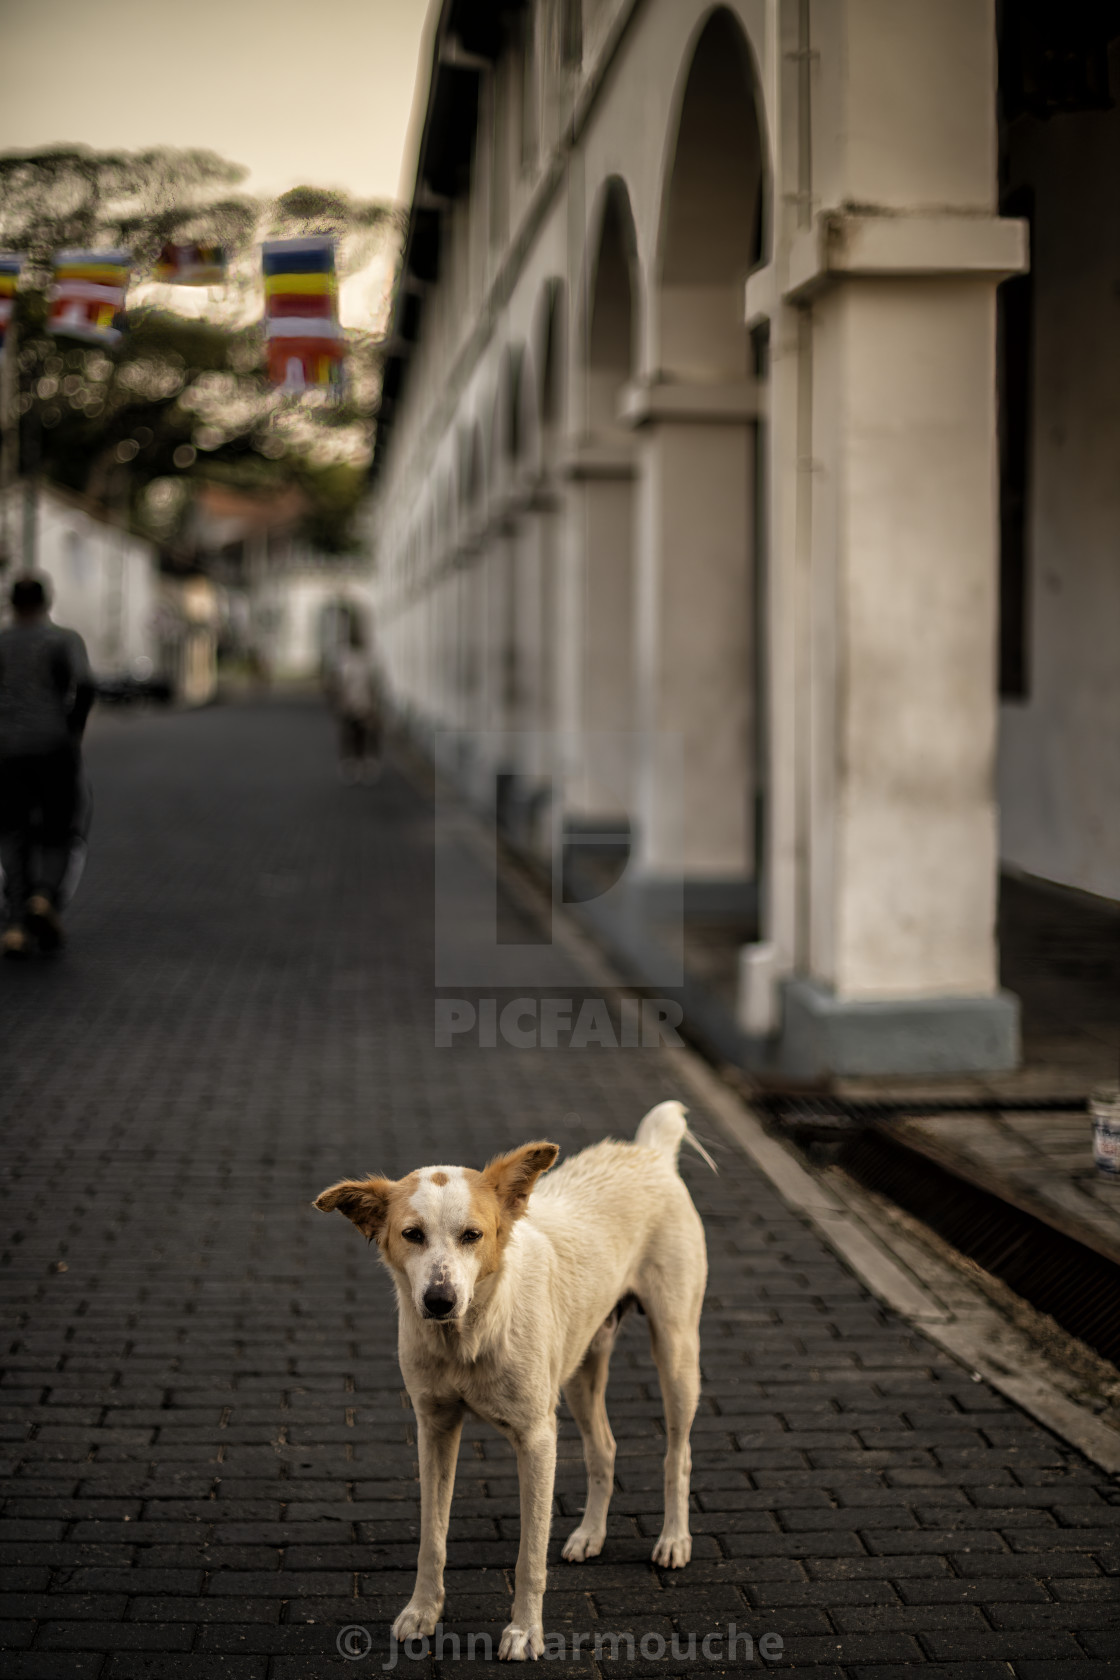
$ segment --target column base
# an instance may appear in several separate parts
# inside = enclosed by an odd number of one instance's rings
[[[1020,1065],[1019,1000],[1006,990],[993,996],[955,997],[863,1002],[844,1001],[818,982],[798,978],[784,983],[782,1022],[772,1061],[787,1076],[812,1080],[835,1076],[976,1074],[1008,1071]]]

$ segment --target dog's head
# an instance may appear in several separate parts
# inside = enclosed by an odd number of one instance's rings
[[[554,1164],[560,1149],[552,1142],[536,1141],[492,1160],[482,1172],[457,1166],[427,1167],[396,1181],[378,1177],[342,1181],[321,1192],[313,1204],[322,1211],[340,1210],[371,1240],[375,1240],[384,1259],[407,1290],[420,1317],[451,1323],[465,1316],[480,1282],[498,1270],[503,1250],[539,1176]]]

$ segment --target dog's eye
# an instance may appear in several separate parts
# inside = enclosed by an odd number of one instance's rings
[[[403,1230],[402,1235],[407,1242],[414,1244],[422,1244],[424,1241],[424,1233],[422,1229],[418,1227],[410,1227]]]
[[[474,1229],[466,1229],[461,1236],[461,1241],[466,1244],[473,1244],[481,1240],[482,1235],[481,1231]]]

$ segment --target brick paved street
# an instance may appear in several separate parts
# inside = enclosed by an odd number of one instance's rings
[[[409,1595],[419,1521],[412,1418],[401,1397],[389,1287],[353,1228],[308,1206],[314,1193],[343,1172],[467,1161],[542,1133],[571,1151],[606,1133],[630,1135],[646,1106],[673,1093],[657,1051],[433,1048],[431,823],[420,795],[395,775],[373,790],[336,784],[328,722],[314,705],[283,704],[98,722],[90,748],[97,800],[92,863],[71,915],[72,948],[63,960],[0,973],[5,1151],[2,1676],[66,1680],[294,1680],[382,1671],[389,1621]],[[707,1225],[712,1273],[704,1324],[705,1389],[694,1435],[694,1562],[684,1573],[660,1573],[647,1561],[660,1512],[660,1403],[640,1319],[626,1322],[609,1393],[620,1463],[607,1551],[588,1565],[561,1565],[558,1548],[582,1502],[575,1425],[563,1424],[546,1629],[684,1636],[728,1628],[782,1635],[785,1661],[812,1675],[894,1680],[916,1663],[960,1680],[1046,1680],[1060,1671],[1093,1680],[1120,1673],[1120,1494],[1092,1467],[881,1309],[745,1161],[723,1147],[719,1180],[692,1158],[683,1167]],[[500,1438],[472,1426],[464,1442],[451,1527],[447,1629],[498,1632],[505,1619],[518,1531],[513,1457]],[[720,1672],[728,1662],[638,1656],[600,1664],[605,1673]],[[334,1641],[348,1623],[370,1628],[374,1649],[364,1661],[344,1663]],[[478,1663],[400,1658],[397,1674],[468,1676]]]

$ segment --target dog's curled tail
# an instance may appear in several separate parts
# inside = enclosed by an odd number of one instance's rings
[[[708,1152],[687,1126],[685,1105],[675,1100],[669,1100],[661,1103],[648,1112],[639,1125],[634,1141],[636,1145],[650,1149],[666,1158],[676,1167],[682,1142],[687,1142],[704,1160],[714,1173],[718,1173],[718,1168]]]

